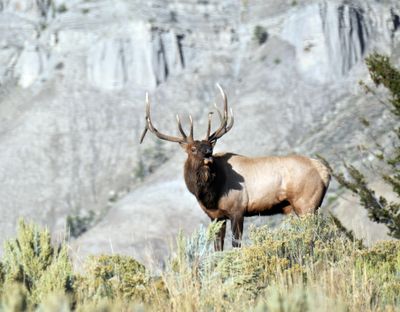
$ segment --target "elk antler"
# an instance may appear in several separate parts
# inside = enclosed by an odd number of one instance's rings
[[[176,115],[177,122],[178,124],[178,128],[182,136],[183,137],[176,137],[167,135],[162,133],[156,129],[152,123],[150,115],[150,105],[149,96],[147,92],[146,93],[146,115],[145,117],[146,121],[145,128],[142,134],[140,139],[140,143],[142,143],[146,134],[148,130],[153,133],[159,138],[163,140],[180,143],[184,143],[193,142],[193,121],[191,116],[189,116],[190,122],[190,132],[189,136],[186,135],[182,127],[179,117],[179,115]]]
[[[230,109],[231,117],[230,115],[229,125],[228,122],[229,117],[228,112],[228,108],[227,97],[224,91],[218,83],[217,86],[221,93],[223,99],[224,105],[224,110],[222,113],[215,104],[215,106],[221,122],[220,126],[215,132],[210,135],[211,121],[211,116],[209,113],[208,129],[207,133],[206,140],[210,141],[215,141],[221,137],[229,131],[232,127],[234,122],[234,118],[232,109]]]

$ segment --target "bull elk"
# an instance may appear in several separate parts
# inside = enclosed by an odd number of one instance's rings
[[[217,84],[223,100],[223,113],[216,106],[220,121],[219,128],[211,133],[211,122],[212,112],[208,116],[208,125],[206,135],[203,140],[193,140],[193,120],[190,115],[190,131],[188,136],[183,129],[178,115],[176,116],[178,129],[182,136],[178,137],[164,134],[154,127],[150,114],[150,101],[146,92],[146,123],[144,131],[140,139],[141,144],[148,130],[161,140],[179,143],[187,154],[187,159],[184,165],[184,177],[187,188],[196,198],[203,211],[213,220],[230,220],[233,236],[232,243],[233,247],[239,247],[243,231],[244,217],[258,215],[270,215],[278,213],[287,214],[293,212],[300,216],[309,213],[314,213],[320,206],[330,181],[330,174],[327,168],[318,160],[298,155],[261,157],[247,157],[232,153],[223,153],[213,154],[213,149],[217,141],[232,128],[234,121],[232,110],[228,114],[228,104],[226,95],[223,89]],[[226,229],[226,222],[224,222],[215,242],[215,250],[222,250]]]

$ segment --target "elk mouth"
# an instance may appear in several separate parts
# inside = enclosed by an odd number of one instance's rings
[[[207,157],[205,157],[203,161],[204,165],[212,164],[213,162],[213,157],[211,156]]]

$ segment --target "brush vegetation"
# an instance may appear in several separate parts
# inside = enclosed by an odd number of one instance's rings
[[[34,225],[20,221],[16,238],[6,242],[0,268],[0,311],[169,311],[395,311],[400,309],[400,241],[384,241],[368,248],[348,237],[331,217],[309,216],[304,218],[288,217],[279,228],[262,227],[252,228],[250,238],[242,248],[218,252],[213,252],[213,242],[221,223],[213,223],[207,228],[201,228],[188,237],[179,235],[175,252],[166,262],[166,267],[159,276],[154,276],[141,264],[131,257],[116,255],[89,256],[81,274],[73,271],[66,244],[52,245],[49,232]]]
[[[374,190],[370,187],[367,179],[365,173],[358,168],[345,162],[346,174],[336,171],[331,168],[331,172],[341,186],[349,190],[358,196],[361,204],[367,211],[369,218],[375,222],[383,224],[388,228],[388,235],[400,240],[400,129],[399,125],[400,117],[400,70],[393,65],[388,57],[377,53],[373,53],[366,58],[366,64],[375,87],[371,87],[361,81],[361,84],[367,93],[374,94],[382,108],[389,108],[390,112],[395,123],[394,127],[388,135],[392,134],[391,148],[389,152],[378,142],[374,142],[375,148],[378,152],[369,152],[380,163],[380,167],[370,171],[370,176],[377,177],[381,177],[392,189],[396,197],[396,201],[391,201],[382,196],[377,196]],[[387,91],[388,97],[384,99],[378,95],[376,88],[382,87]],[[364,126],[369,127],[370,123],[367,119],[362,119]]]

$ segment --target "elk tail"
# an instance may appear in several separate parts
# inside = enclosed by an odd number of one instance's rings
[[[321,160],[317,159],[311,159],[312,162],[314,166],[317,170],[320,176],[322,181],[324,183],[326,190],[328,187],[331,179],[331,175],[330,170]]]

